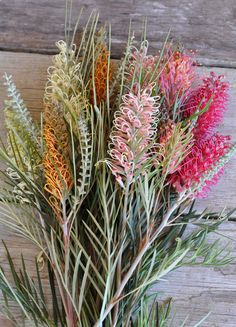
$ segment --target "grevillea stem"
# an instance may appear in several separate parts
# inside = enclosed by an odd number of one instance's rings
[[[180,194],[178,199],[175,203],[167,212],[163,218],[162,222],[155,233],[153,234],[151,238],[146,240],[132,264],[129,269],[125,275],[113,297],[108,304],[104,312],[102,317],[95,323],[94,327],[97,327],[102,326],[102,322],[104,321],[107,316],[119,301],[119,299],[125,287],[128,282],[141,261],[143,257],[152,244],[157,238],[163,229],[167,226],[168,222],[169,219],[176,209],[186,200],[187,196],[185,193],[181,193],[183,194]]]
[[[119,300],[119,298],[124,288],[131,277],[136,268],[143,257],[143,256],[148,249],[151,244],[152,243],[146,242],[141,249],[138,255],[133,262],[130,268],[124,277],[119,287],[111,300],[107,306],[102,317],[95,323],[94,327],[99,327],[107,316],[111,311]]]
[[[130,184],[128,181],[125,189],[123,213],[122,214],[121,234],[121,239],[123,240],[124,235],[127,222],[127,211],[128,207],[129,193]],[[122,243],[117,265],[117,288],[119,288],[121,283],[122,271],[122,261],[123,247],[123,243]],[[118,317],[119,306],[119,302],[117,302],[114,309],[113,320],[113,326],[116,326],[117,321]]]
[[[62,202],[63,221],[62,230],[63,230],[64,250],[64,261],[66,264],[67,258],[67,256],[69,256],[70,249],[69,244],[70,239],[69,230],[69,220],[67,216],[66,209],[66,202],[64,198]],[[76,327],[76,320],[74,316],[74,310],[73,306],[72,301],[69,294],[68,294],[66,290],[66,295],[67,315],[67,319],[68,327]],[[69,268],[65,265],[65,281],[67,284],[67,280],[66,280]]]
[[[46,242],[50,257],[48,258],[50,261],[51,266],[55,275],[56,280],[58,285],[59,291],[62,301],[63,305],[65,309],[65,312],[67,312],[67,308],[66,301],[64,294],[63,287],[61,283],[59,274],[58,273],[54,263],[52,260],[53,256],[50,250],[51,246],[50,245],[50,241],[47,234],[46,230],[46,226],[43,218],[41,214],[40,215],[41,207],[36,197],[36,204],[39,210],[39,218],[43,233],[45,241]]]

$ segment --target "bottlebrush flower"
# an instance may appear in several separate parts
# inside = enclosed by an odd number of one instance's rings
[[[195,62],[193,56],[186,53],[185,52],[175,51],[170,47],[168,50],[166,55],[164,56],[163,63],[160,68],[162,70],[160,71],[159,84],[161,93],[165,96],[165,104],[168,111],[170,111],[175,102],[177,97],[179,98],[182,97],[185,92],[189,90],[193,82],[196,78]]]
[[[203,83],[200,87],[195,90],[187,101],[184,107],[184,116],[189,117],[197,111],[201,111],[209,104],[207,111],[198,116],[198,117],[194,131],[195,136],[198,138],[205,138],[209,137],[213,134],[215,129],[219,124],[222,121],[224,112],[225,112],[229,97],[228,92],[229,88],[229,84],[223,81],[223,75],[216,76],[215,72],[211,72],[210,77],[203,79]]]
[[[111,141],[109,145],[109,152],[111,159],[107,162],[116,178],[117,181],[123,188],[125,181],[132,182],[134,177],[135,171],[141,168],[150,158],[149,149],[148,145],[153,142],[155,134],[155,122],[158,111],[157,97],[151,96],[153,85],[136,94],[130,93],[123,96],[123,102],[119,110],[115,115],[113,130],[110,137]]]
[[[171,185],[175,188],[177,192],[181,192],[195,187],[200,183],[202,177],[210,171],[218,161],[221,157],[227,154],[231,147],[230,136],[223,136],[216,132],[211,138],[203,141],[197,140],[191,150],[191,151],[181,164],[179,168],[174,174],[170,175],[170,181]],[[213,184],[214,186],[223,172],[223,167],[219,172],[214,175],[212,179],[207,181],[201,192],[197,194],[198,197],[202,197],[206,196],[206,192]]]

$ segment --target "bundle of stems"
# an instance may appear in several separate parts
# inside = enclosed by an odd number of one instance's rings
[[[171,323],[168,319],[170,302],[158,303],[158,282],[172,270],[189,265],[217,266],[229,263],[232,259],[227,247],[221,246],[220,241],[208,242],[208,234],[215,231],[221,223],[228,219],[231,213],[199,213],[194,210],[195,197],[206,195],[210,186],[215,183],[235,149],[229,137],[220,135],[215,129],[222,116],[227,100],[228,84],[213,74],[202,81],[197,75],[194,55],[186,52],[168,41],[156,56],[148,55],[148,43],[144,32],[140,43],[129,33],[127,45],[120,62],[111,61],[111,30],[104,27],[98,29],[98,14],[93,12],[89,18],[79,44],[74,43],[78,21],[72,36],[66,31],[65,41],[56,42],[59,52],[54,58],[52,66],[48,70],[48,81],[45,89],[44,106],[40,124],[33,121],[10,76],[4,75],[9,98],[5,103],[5,116],[8,135],[7,144],[2,142],[0,157],[5,166],[0,170],[4,178],[0,194],[0,220],[16,233],[34,243],[42,255],[49,282],[50,300],[46,295],[38,260],[35,264],[36,278],[31,277],[23,257],[21,271],[17,270],[6,245],[6,251],[11,273],[11,283],[2,268],[0,272],[0,287],[4,299],[3,310],[15,326],[42,326],[93,327],[164,326]],[[13,300],[22,311],[22,318],[14,316],[11,305]],[[151,295],[148,290],[155,284],[156,293]]]

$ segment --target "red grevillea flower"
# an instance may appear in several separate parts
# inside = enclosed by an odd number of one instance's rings
[[[230,150],[231,146],[230,137],[228,136],[223,136],[218,133],[216,133],[209,139],[201,141],[197,141],[193,147],[191,152],[184,160],[181,164],[179,168],[175,173],[170,176],[170,181],[171,185],[175,188],[177,192],[180,192],[196,187],[204,176],[206,174],[211,170],[220,158],[226,154]],[[199,197],[204,197],[211,186],[215,184],[218,180],[221,174],[223,173],[223,168],[218,173],[214,175],[212,179],[206,182],[204,188],[196,195]]]
[[[219,124],[222,121],[224,112],[225,112],[229,97],[228,93],[229,87],[229,83],[222,81],[224,75],[216,76],[214,72],[211,72],[210,77],[203,79],[203,85],[202,85],[194,91],[187,101],[184,107],[184,116],[187,117],[193,114],[197,111],[202,111],[208,104],[209,106],[206,112],[205,112],[198,117],[194,131],[195,137],[201,139],[209,137],[213,134],[215,129]]]
[[[173,51],[172,48],[169,48],[167,53],[164,58],[163,65],[161,68],[159,83],[161,93],[165,96],[165,104],[168,110],[171,110],[171,108],[174,104],[177,97],[180,98],[189,90],[192,84],[196,77],[195,62],[193,56],[185,53],[186,52]]]
[[[136,94],[130,93],[123,96],[123,102],[119,110],[115,115],[113,130],[110,137],[111,141],[109,145],[109,153],[111,158],[108,163],[119,184],[123,187],[125,179],[129,183],[133,181],[135,170],[141,169],[150,157],[148,146],[154,139],[156,127],[155,122],[158,112],[157,97],[151,96],[153,85]]]

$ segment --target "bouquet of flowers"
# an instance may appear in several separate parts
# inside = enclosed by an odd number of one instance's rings
[[[130,32],[124,54],[120,61],[111,61],[111,42],[110,29],[97,28],[98,13],[92,13],[84,30],[80,42],[75,44],[76,27],[72,36],[66,31],[66,40],[57,42],[59,53],[54,57],[52,66],[48,70],[48,81],[45,89],[44,106],[40,122],[34,122],[10,76],[4,75],[9,97],[4,108],[7,133],[7,144],[3,142],[0,151],[1,161],[5,164],[0,171],[4,176],[0,194],[0,220],[15,232],[35,244],[42,256],[49,283],[50,298],[46,297],[41,268],[37,259],[35,264],[36,280],[31,277],[22,257],[22,269],[18,271],[5,244],[11,277],[0,270],[0,286],[4,301],[3,308],[5,313],[17,327],[27,323],[31,326],[103,327],[120,326],[165,326],[169,311],[169,301],[157,306],[158,282],[167,274],[178,267],[192,265],[216,266],[227,264],[231,259],[230,253],[217,242],[208,243],[208,235],[229,217],[230,213],[198,213],[194,208],[194,199],[205,196],[223,173],[225,166],[236,149],[229,136],[225,136],[216,131],[226,109],[229,85],[223,78],[212,73],[204,79],[198,75],[195,55],[168,41],[164,43],[162,50],[155,55],[148,55],[148,42],[144,33],[139,44]],[[11,301],[16,303],[22,312],[22,320],[11,313]],[[156,294],[147,292],[155,282]]]

